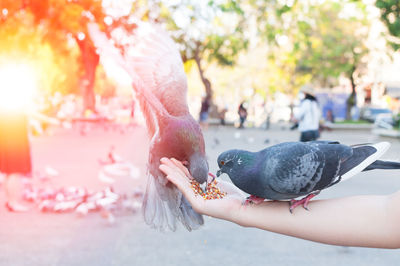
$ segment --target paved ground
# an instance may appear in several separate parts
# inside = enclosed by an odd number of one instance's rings
[[[86,217],[80,218],[73,213],[63,214],[43,214],[37,211],[32,204],[32,211],[23,214],[7,213],[4,208],[0,208],[0,265],[153,265],[333,265],[399,265],[400,250],[385,250],[361,248],[348,248],[319,244],[254,229],[244,228],[228,222],[207,218],[205,226],[199,230],[189,233],[182,228],[176,233],[161,233],[153,230],[145,225],[140,214],[131,214],[117,217],[115,225],[110,225],[97,213],[90,214]],[[42,171],[47,164],[60,171],[60,176],[53,180],[51,185],[56,186],[74,185],[100,189],[105,186],[96,178],[99,168],[97,159],[105,156],[110,146],[114,144],[117,152],[142,169],[142,178],[138,180],[120,179],[116,187],[117,191],[129,191],[134,188],[143,186],[145,179],[144,173],[147,154],[147,138],[143,128],[137,127],[125,133],[95,129],[82,136],[75,130],[56,130],[52,136],[34,137],[32,142],[35,171]],[[216,171],[216,158],[220,152],[230,148],[241,148],[256,150],[283,141],[297,140],[299,133],[275,127],[268,131],[256,129],[237,130],[232,128],[210,128],[205,134],[209,159],[212,171]],[[364,172],[356,177],[322,193],[320,198],[362,194],[379,194],[392,193],[400,188],[400,172]],[[324,139],[337,139],[347,144],[368,142],[380,140],[365,131],[333,131],[322,134]],[[384,158],[400,159],[400,141],[390,140],[394,144]],[[4,195],[1,191],[0,199],[4,201]]]

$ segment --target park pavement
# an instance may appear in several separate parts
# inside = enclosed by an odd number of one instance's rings
[[[30,203],[31,210],[26,213],[10,213],[0,206],[0,265],[144,265],[148,266],[167,265],[303,265],[311,266],[316,265],[383,265],[390,266],[399,265],[400,250],[389,250],[365,248],[351,248],[321,244],[276,234],[251,228],[244,228],[228,222],[206,217],[204,227],[191,233],[180,227],[176,232],[158,232],[148,227],[143,221],[140,212],[120,214],[116,216],[115,222],[111,224],[98,213],[94,212],[82,218],[73,212],[69,213],[41,213],[34,204]],[[32,180],[36,186],[73,186],[86,187],[93,190],[102,190],[106,185],[97,178],[100,167],[98,160],[105,157],[111,146],[115,146],[115,151],[140,169],[139,179],[122,178],[116,179],[115,190],[121,193],[144,188],[146,180],[145,173],[148,144],[145,129],[140,125],[127,130],[115,128],[106,130],[101,127],[94,127],[83,135],[76,129],[53,129],[53,133],[32,138],[32,153],[35,172],[40,172],[49,166],[57,170],[60,174],[43,184],[38,180]],[[211,171],[215,172],[217,167],[216,160],[218,154],[227,149],[238,148],[255,151],[280,142],[298,140],[299,132],[288,130],[286,125],[274,125],[271,130],[255,129],[246,129],[240,130],[230,127],[210,127],[204,134]],[[359,175],[321,193],[320,198],[326,198],[364,194],[391,194],[400,188],[400,171],[370,171]],[[337,140],[347,144],[382,141],[368,131],[332,131],[323,133],[322,139]],[[383,158],[400,160],[400,142],[395,139],[386,139],[394,144]],[[4,193],[0,192],[0,204],[4,207]]]

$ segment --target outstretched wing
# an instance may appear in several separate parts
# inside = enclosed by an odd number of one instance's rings
[[[175,43],[168,34],[160,26],[151,24],[144,22],[139,22],[138,27],[133,30],[132,43],[126,50],[126,60],[130,62],[134,70],[141,79],[145,88],[151,91],[162,103],[171,115],[178,116],[189,114],[186,97],[187,97],[187,81],[179,51]]]
[[[132,80],[133,86],[140,102],[143,113],[146,118],[148,130],[151,136],[155,136],[158,131],[160,117],[161,118],[169,117],[169,113],[158,97],[152,93],[141,76],[143,74],[137,72],[134,66],[134,62],[123,56],[119,50],[113,45],[104,32],[101,32],[97,24],[91,23],[88,26],[88,31],[92,40],[99,51],[101,56],[106,56],[111,58],[128,73]],[[146,69],[149,71],[154,71],[150,69]]]

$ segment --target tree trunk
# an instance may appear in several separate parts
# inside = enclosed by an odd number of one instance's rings
[[[84,73],[81,79],[81,88],[83,100],[84,110],[96,111],[95,104],[95,100],[94,87],[96,71],[97,67],[99,63],[99,56],[96,52],[96,49],[91,41],[87,38],[80,40],[76,37],[76,41],[79,47],[81,52],[82,64],[84,69]]]
[[[352,107],[356,105],[356,87],[354,79],[354,73],[356,69],[355,64],[352,68],[350,75],[350,79],[352,91],[347,101],[346,119],[349,120],[351,120],[352,119],[351,115],[351,111]]]
[[[212,90],[210,81],[204,76],[204,70],[202,69],[201,62],[201,58],[199,54],[200,45],[198,44],[196,48],[194,58],[197,65],[199,71],[200,77],[204,85],[206,93],[206,97],[212,98],[213,91]]]
[[[204,75],[204,71],[201,65],[201,58],[199,52],[200,47],[200,43],[198,43],[195,51],[195,55],[194,58],[198,68],[200,76],[205,88],[206,96],[209,100],[210,107],[209,108],[209,113],[210,117],[217,118],[219,115],[219,111],[217,106],[213,103],[212,98],[213,92],[212,88],[211,83]]]

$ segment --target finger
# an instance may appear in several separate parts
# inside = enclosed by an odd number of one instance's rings
[[[175,160],[175,162],[170,159],[166,158],[161,158],[161,163],[167,165],[172,169],[175,171],[179,172],[182,176],[186,176],[187,179],[190,179],[191,177],[187,169],[177,160]]]
[[[183,170],[184,166],[183,168],[181,167],[175,162],[168,158],[163,157],[163,158],[160,159],[160,162],[163,164],[167,165],[172,169],[174,169],[174,171],[178,171],[179,172],[183,175],[186,175],[185,171]]]
[[[160,159],[160,162],[163,164],[169,165],[169,166],[173,167],[176,165],[168,158],[164,157]]]
[[[168,165],[166,164],[160,164],[159,169],[165,174],[167,179],[176,185],[180,190],[184,190],[188,188],[189,187],[190,189],[190,183],[186,176],[175,166]]]
[[[179,161],[174,158],[171,158],[171,161],[181,170],[187,175],[185,176],[192,177],[189,172],[187,168],[188,167],[186,167]]]
[[[161,164],[159,167],[160,170],[166,174],[167,179],[173,183],[182,193],[196,211],[200,212],[201,208],[200,208],[203,198],[201,197],[196,196],[192,188],[188,178],[184,175],[177,172],[176,169],[179,169],[175,166],[171,166],[166,164]]]
[[[163,165],[167,166],[167,168],[164,168],[169,172],[165,174],[171,174],[176,173],[174,174],[181,175],[183,177],[185,177],[185,173],[173,162],[169,159],[167,158],[163,158],[160,161],[162,166]]]

